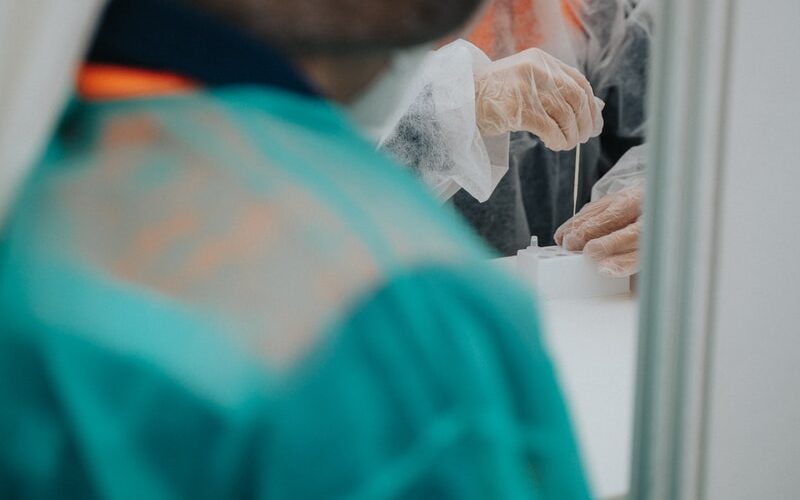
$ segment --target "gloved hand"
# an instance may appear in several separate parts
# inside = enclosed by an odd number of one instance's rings
[[[533,48],[493,62],[475,76],[477,121],[481,134],[491,136],[514,131],[528,131],[538,136],[547,148],[555,151],[569,150],[597,135],[602,131],[603,124],[602,111],[604,103],[594,95],[591,85],[580,72],[539,49]]]
[[[594,202],[588,204],[573,218],[564,223],[556,232],[554,238],[557,244],[568,250],[577,251],[581,250],[598,264],[598,269],[601,274],[612,277],[625,277],[639,272],[639,240],[642,224],[642,210],[643,186],[638,184],[608,195]]]

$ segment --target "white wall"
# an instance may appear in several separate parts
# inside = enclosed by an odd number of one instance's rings
[[[72,86],[73,73],[81,59],[84,47],[93,30],[93,24],[105,0],[0,0],[0,225],[6,207],[10,204],[14,190],[43,147]]]
[[[706,499],[800,499],[800,0],[735,0],[731,80],[725,135],[723,183],[721,193],[721,220],[713,318],[705,487]]]

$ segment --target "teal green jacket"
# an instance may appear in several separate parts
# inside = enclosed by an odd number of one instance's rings
[[[435,202],[412,176],[367,145],[335,109],[322,102],[276,91],[242,87],[170,98],[73,104],[19,199],[0,239],[0,498],[218,499],[223,498],[313,499],[334,498],[583,499],[589,497],[554,370],[541,342],[531,298],[513,282],[487,269],[487,253],[456,217]]]

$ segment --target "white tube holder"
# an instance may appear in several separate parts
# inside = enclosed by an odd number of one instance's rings
[[[533,287],[539,297],[545,300],[599,297],[626,294],[630,293],[630,278],[613,278],[602,276],[597,270],[597,265],[580,252],[569,251],[557,246],[539,247],[537,237],[532,237],[531,246],[517,252],[517,267],[523,279]]]

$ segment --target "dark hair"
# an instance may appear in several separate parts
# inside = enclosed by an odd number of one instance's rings
[[[183,0],[184,2],[201,8],[280,48],[296,53],[338,53],[380,50],[411,46],[435,40],[452,33],[463,26],[484,0]]]

